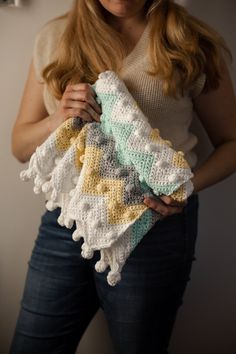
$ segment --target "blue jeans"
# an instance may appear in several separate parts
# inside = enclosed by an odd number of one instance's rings
[[[107,282],[106,278],[109,268],[103,273],[97,273],[93,266],[100,257],[98,250],[90,261],[83,258],[80,254],[82,239],[77,243],[72,240],[71,235],[74,229],[70,230],[58,225],[57,220],[59,208],[52,212],[46,211],[42,217],[41,223],[30,261],[19,315],[11,348],[10,354],[74,354],[78,344],[89,323],[99,308],[103,308],[114,348],[115,354],[168,354],[168,346],[178,310],[183,301],[183,295],[189,280],[195,249],[198,221],[198,194],[194,194],[189,197],[188,202],[181,214],[174,214],[156,222],[154,226],[144,237],[131,254],[122,271],[122,279],[115,287],[111,287]]]

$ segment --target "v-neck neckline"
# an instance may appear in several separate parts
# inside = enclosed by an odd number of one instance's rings
[[[131,51],[125,58],[124,56],[123,63],[125,63],[131,59],[132,59],[135,54],[135,53],[139,47],[140,47],[144,40],[145,38],[146,40],[146,36],[148,32],[149,26],[147,22],[146,26],[143,31],[139,39],[132,50]]]

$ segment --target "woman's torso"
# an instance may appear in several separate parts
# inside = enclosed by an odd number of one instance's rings
[[[194,84],[185,92],[184,96],[178,99],[163,94],[161,80],[146,73],[146,71],[150,69],[150,65],[147,48],[149,35],[149,26],[147,26],[137,44],[127,57],[124,59],[121,71],[119,75],[126,85],[132,95],[137,102],[144,113],[148,118],[150,125],[154,128],[158,128],[162,137],[171,141],[174,149],[183,151],[188,162],[192,169],[197,163],[197,156],[193,149],[196,145],[198,141],[197,137],[188,130],[193,117],[193,98],[200,94],[203,88],[205,81],[205,74],[202,74]],[[44,83],[41,74],[42,69],[56,57],[56,48],[65,27],[66,19],[58,19],[45,25],[36,37],[34,49],[34,64],[38,81]],[[49,114],[54,113],[57,108],[59,102],[50,93],[46,85],[44,85],[44,100],[45,106]]]

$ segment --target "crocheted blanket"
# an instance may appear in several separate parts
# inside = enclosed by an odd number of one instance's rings
[[[110,270],[107,276],[108,283],[113,286],[121,280],[121,271],[129,255],[148,231],[160,217],[158,213],[144,204],[143,200],[145,195],[154,196],[167,195],[178,201],[185,201],[193,191],[193,185],[191,181],[193,174],[186,160],[182,151],[174,151],[171,142],[162,138],[158,129],[152,129],[147,118],[143,113],[125,85],[113,71],[107,71],[100,74],[97,81],[93,86],[102,109],[101,122],[86,122],[78,118],[71,118],[67,120],[53,132],[41,146],[37,147],[35,152],[32,156],[27,170],[21,172],[20,178],[24,180],[34,179],[34,193],[42,192],[47,194],[46,208],[51,211],[60,206],[61,212],[57,223],[71,229],[75,222],[76,228],[72,235],[73,240],[78,241],[82,236],[83,240],[81,255],[85,258],[92,258],[95,250],[100,250],[100,259],[95,266],[96,271],[103,272],[110,265]]]

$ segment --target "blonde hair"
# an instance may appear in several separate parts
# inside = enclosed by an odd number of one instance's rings
[[[188,88],[204,71],[207,77],[205,90],[217,88],[221,77],[222,59],[222,52],[227,53],[231,59],[231,54],[223,38],[212,28],[200,20],[189,14],[184,7],[175,3],[171,0],[147,0],[145,7],[146,15],[150,28],[149,56],[152,67],[148,74],[157,75],[163,80],[163,90],[165,94],[174,96]],[[63,16],[68,21],[58,47],[58,58],[44,69],[42,75],[51,92],[56,98],[60,99],[68,83],[74,83],[83,82],[94,83],[99,73],[109,69],[119,72],[123,60],[127,53],[123,44],[124,40],[122,36],[106,22],[104,9],[98,0],[75,0],[71,11]]]

